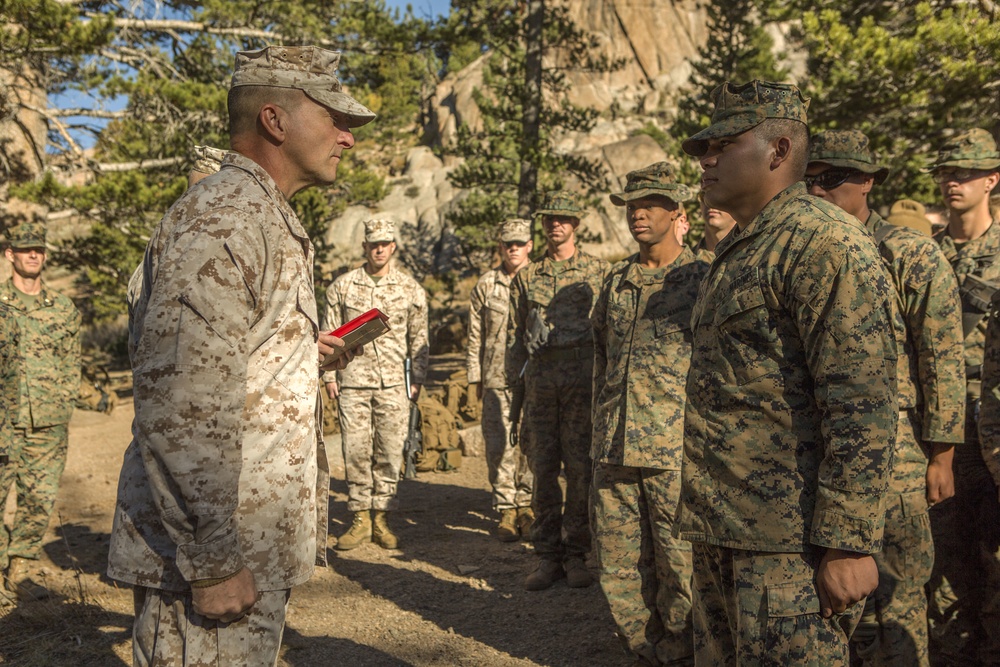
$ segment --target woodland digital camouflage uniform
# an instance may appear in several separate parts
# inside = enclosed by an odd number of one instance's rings
[[[390,318],[390,331],[364,347],[364,353],[342,371],[324,373],[323,382],[338,382],[340,389],[338,405],[348,487],[348,510],[353,511],[395,509],[395,497],[403,461],[403,445],[408,431],[409,401],[404,376],[404,359],[412,358],[412,384],[424,385],[429,357],[427,299],[423,287],[393,264],[388,273],[376,282],[362,266],[338,277],[327,290],[323,330],[330,331],[374,308],[378,308]]]
[[[531,533],[536,554],[546,560],[558,562],[574,559],[584,559],[591,546],[588,505],[592,468],[589,452],[592,433],[593,340],[591,315],[609,266],[607,262],[587,254],[578,248],[571,259],[556,263],[547,254],[521,270],[512,284],[506,368],[509,385],[524,384],[523,435],[522,443],[534,476],[533,507],[535,518]],[[551,329],[546,348],[529,359],[525,338],[527,318],[531,309],[537,309]],[[543,209],[538,214],[565,210],[577,217],[582,212],[568,201],[551,196],[548,205],[560,207]],[[559,481],[561,468],[566,472],[565,508]]]
[[[716,259],[702,286],[693,314],[693,355],[688,379],[682,493],[678,521],[680,536],[694,542],[694,635],[696,664],[781,664],[814,665],[847,664],[849,638],[862,611],[860,603],[829,619],[821,618],[815,574],[825,548],[872,554],[881,548],[885,497],[890,477],[897,417],[895,377],[897,358],[892,326],[893,289],[871,238],[860,222],[833,205],[808,195],[800,181],[776,195],[742,230],[735,228],[716,248]],[[716,90],[713,126],[682,143],[688,154],[705,154],[708,139],[739,134],[772,117],[805,121],[805,101],[794,86],[755,81],[741,86],[728,84]]]
[[[487,272],[480,278],[471,294],[468,335],[467,370],[469,384],[481,383],[483,388],[482,409],[482,430],[486,446],[489,480],[493,490],[492,504],[495,510],[526,508],[531,507],[533,478],[522,448],[517,444],[511,444],[510,403],[513,394],[508,386],[505,369],[505,355],[507,347],[507,329],[510,307],[510,286],[513,276],[507,274],[501,266]]]
[[[12,425],[9,464],[0,468],[0,491],[5,499],[12,486],[16,487],[17,511],[11,528],[0,527],[0,566],[6,568],[13,557],[37,560],[55,502],[68,448],[68,426],[80,386],[80,314],[69,298],[53,290],[43,281],[40,294],[33,296],[23,296],[10,279],[0,286],[0,307],[5,308],[17,323],[19,342],[17,353],[18,387],[17,410],[10,413]],[[14,247],[44,247],[45,238],[44,226],[34,223],[23,223],[9,234]]]
[[[1000,557],[997,534],[999,506],[996,486],[984,459],[979,439],[979,412],[986,332],[993,318],[989,309],[990,293],[1000,285],[1000,225],[994,220],[984,235],[959,245],[952,238],[947,227],[935,236],[956,276],[962,301],[967,395],[965,444],[956,447],[954,457],[955,497],[931,510],[932,526],[937,556],[929,591],[929,610],[932,664],[973,664],[979,659],[985,664],[1000,664]],[[992,136],[985,130],[977,128],[957,135],[944,144],[928,170],[950,167],[996,171],[1000,166],[1000,153]],[[987,407],[995,405],[990,398]]]
[[[12,417],[16,412],[18,405],[18,364],[19,333],[15,319],[11,311],[0,305],[0,457],[9,457],[11,451],[12,437]]]
[[[654,270],[640,267],[637,254],[613,266],[593,313],[595,348],[594,381],[594,434],[591,454],[595,463],[592,495],[594,536],[601,574],[600,581],[627,649],[651,665],[689,663],[693,660],[691,617],[691,544],[671,535],[679,495],[683,442],[685,385],[691,353],[690,313],[708,266],[685,247],[672,265]]]
[[[961,443],[964,435],[965,392],[960,303],[957,284],[940,247],[930,238],[911,229],[892,226],[872,211],[864,225],[874,237],[895,289],[895,328],[898,355],[897,382],[900,414],[887,507],[882,551],[874,555],[879,571],[879,588],[868,598],[862,624],[854,638],[854,645],[865,665],[896,665],[910,667],[928,664],[927,603],[924,587],[930,578],[935,555],[927,503],[926,474],[932,443]],[[819,132],[810,142],[810,161],[872,173],[876,185],[884,179],[888,170],[877,165],[866,136],[857,130]]]

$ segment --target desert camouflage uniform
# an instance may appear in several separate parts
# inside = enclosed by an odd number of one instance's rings
[[[961,310],[956,281],[935,241],[911,229],[890,225],[873,211],[865,225],[879,242],[879,250],[895,286],[898,318],[896,328],[897,348],[900,352],[897,375],[900,410],[892,477],[889,489],[882,551],[874,555],[879,569],[879,587],[868,599],[862,625],[854,639],[858,654],[866,665],[896,665],[908,667],[928,664],[927,601],[924,585],[929,581],[935,557],[926,494],[926,474],[931,443],[961,443],[964,435],[965,399],[963,349],[961,341]],[[869,620],[878,625],[877,631],[867,634]]]
[[[309,579],[315,563],[325,563],[329,479],[325,449],[317,426],[319,411],[316,388],[318,324],[312,280],[313,246],[289,204],[265,169],[239,154],[229,154],[221,171],[188,191],[172,206],[152,236],[143,261],[143,288],[134,310],[134,438],[126,452],[119,484],[108,569],[110,577],[141,587],[188,594],[191,581],[226,577],[245,566],[253,573],[259,591],[284,591]],[[142,627],[140,614],[135,630],[137,641],[155,631]],[[137,601],[159,592],[137,590]],[[278,645],[268,646],[273,664]]]
[[[1000,600],[992,599],[990,591],[1000,591],[1000,527],[1000,510],[996,485],[984,460],[978,429],[980,389],[987,326],[993,318],[986,314],[988,306],[975,294],[973,284],[967,277],[971,275],[994,284],[1000,284],[1000,225],[995,219],[984,235],[963,244],[955,244],[946,228],[935,237],[956,274],[961,294],[965,329],[965,365],[968,378],[965,444],[956,447],[954,457],[955,497],[931,510],[933,534],[937,556],[929,589],[929,611],[932,663],[953,665],[978,664],[980,657],[989,661],[984,664],[1000,664]],[[996,404],[988,401],[987,409]]]
[[[80,347],[81,316],[69,298],[52,290],[43,282],[41,292],[25,301],[10,279],[0,287],[0,307],[6,308],[16,321],[19,332],[18,364],[19,406],[11,415],[13,428],[9,464],[0,468],[0,492],[5,499],[12,485],[16,487],[17,510],[11,530],[0,528],[0,566],[6,567],[11,557],[37,559],[57,495],[59,483],[66,461],[68,442],[68,426],[79,391],[81,366]]]
[[[681,537],[694,541],[694,638],[697,665],[764,664],[828,665],[848,662],[848,639],[862,611],[861,603],[830,619],[822,619],[814,572],[826,547],[870,554],[881,549],[885,496],[890,476],[897,417],[895,378],[897,359],[892,327],[892,285],[879,259],[874,243],[859,221],[819,199],[807,196],[801,182],[779,193],[742,231],[736,228],[717,246],[717,257],[702,287],[693,313],[693,353],[687,385],[683,480],[678,526]]]
[[[362,266],[338,277],[327,290],[323,330],[330,331],[374,308],[378,308],[390,318],[390,331],[366,346],[363,355],[357,358],[343,371],[324,373],[323,382],[338,382],[340,389],[338,404],[347,481],[349,490],[348,509],[353,512],[365,510],[393,510],[403,459],[403,448],[408,429],[409,401],[404,375],[404,359],[409,356],[412,360],[412,384],[424,385],[429,357],[427,300],[425,291],[415,280],[392,265],[387,274],[376,282]]]
[[[482,411],[482,430],[485,441],[489,480],[493,490],[492,506],[496,511],[530,507],[532,498],[531,490],[533,479],[527,460],[520,446],[511,443],[510,405],[512,393],[507,383],[505,368],[505,355],[507,347],[507,328],[510,305],[510,285],[513,277],[499,267],[489,271],[480,278],[471,294],[467,359],[466,364],[469,384],[481,383],[483,388]]]
[[[591,540],[588,516],[588,498],[592,472],[592,462],[589,454],[592,431],[593,340],[591,314],[609,267],[607,262],[577,250],[572,258],[556,263],[547,255],[523,268],[512,283],[506,368],[509,385],[520,384],[523,369],[524,396],[522,442],[534,477],[533,508],[535,519],[531,532],[536,554],[547,560],[558,562],[570,559],[583,559],[590,550]],[[525,341],[526,323],[530,309],[539,309],[551,327],[547,347],[529,359]],[[560,469],[565,470],[566,486],[565,508],[559,481]]]
[[[627,649],[652,665],[690,663],[693,657],[691,618],[691,544],[671,535],[680,489],[686,376],[691,354],[690,317],[700,282],[709,268],[686,247],[672,264],[656,271],[640,267],[637,255],[615,265],[604,284],[593,315],[595,347],[594,380],[594,434],[591,454],[595,463],[592,493],[593,531],[600,570],[600,582]]]

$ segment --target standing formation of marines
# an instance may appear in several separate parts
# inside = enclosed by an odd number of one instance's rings
[[[754,81],[716,88],[711,125],[681,144],[703,169],[699,198],[707,232],[695,250],[685,246],[686,204],[697,195],[665,161],[632,171],[611,202],[622,207],[639,252],[613,266],[580,250],[575,233],[586,213],[567,192],[549,193],[538,214],[546,252],[531,263],[531,222],[513,218],[498,226],[500,265],[478,281],[470,310],[469,379],[483,403],[483,425],[499,540],[530,539],[538,559],[523,586],[540,592],[564,577],[572,588],[593,584],[586,559],[593,546],[600,581],[625,648],[640,665],[907,665],[1000,663],[1000,328],[1000,231],[988,200],[1000,177],[1000,152],[988,131],[956,133],[929,168],[944,197],[948,225],[932,240],[915,202],[898,202],[888,223],[868,207],[868,195],[887,176],[862,133],[848,129],[809,135],[806,100],[793,85]],[[134,665],[275,665],[291,589],[325,561],[328,477],[316,390],[320,359],[342,352],[321,379],[338,404],[353,524],[336,545],[344,551],[370,541],[390,550],[399,546],[387,520],[400,478],[409,407],[425,381],[428,352],[427,296],[414,280],[394,267],[395,224],[378,218],[365,223],[365,263],[329,285],[325,318],[318,315],[312,280],[313,247],[287,199],[307,187],[334,182],[341,154],[355,145],[351,129],[374,120],[374,114],[343,91],[336,72],[340,54],[315,47],[272,47],[239,53],[229,95],[231,152],[208,155],[222,166],[189,188],[158,224],[130,286],[129,328],[136,415],[120,478],[109,562],[109,575],[135,587]],[[11,531],[0,529],[0,564],[11,592],[31,595],[20,572],[37,553],[65,458],[66,429],[79,370],[79,313],[39,279],[45,256],[44,230],[27,222],[9,236],[14,279],[0,291],[0,476],[4,493],[17,483],[19,514]],[[329,331],[376,306],[390,319],[390,333],[362,349],[347,350]]]

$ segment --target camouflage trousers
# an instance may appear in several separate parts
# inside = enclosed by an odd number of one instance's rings
[[[901,411],[898,426],[895,465],[888,495],[882,551],[873,555],[879,571],[878,588],[867,600],[860,624],[852,639],[851,648],[855,663],[870,667],[926,667],[928,663],[927,603],[925,587],[930,578],[934,560],[934,551],[926,493],[926,458],[917,441],[920,425],[915,411]]]
[[[1000,506],[997,489],[983,461],[977,441],[967,438],[965,445],[956,445],[954,465],[956,493],[954,497],[933,507],[930,513],[936,557],[928,592],[930,635],[930,662],[934,666],[1000,665]]]
[[[338,399],[338,407],[348,490],[348,509],[353,512],[371,509],[380,510],[395,510],[395,498],[403,461],[403,450],[408,428],[409,402],[404,385],[378,389],[343,388]]]
[[[620,466],[596,462],[594,469],[591,499],[593,512],[592,523],[595,548],[600,570],[600,583],[618,628],[618,633],[628,651],[650,665],[693,665],[693,651],[691,617],[691,543],[672,536],[674,517],[680,493],[680,472]]]
[[[499,511],[524,507],[530,507],[532,498],[531,490],[533,479],[527,460],[520,445],[514,445],[510,443],[511,423],[509,417],[511,390],[486,388],[483,393],[482,406],[482,431],[485,443],[485,450],[489,481],[493,490],[492,503],[494,509]]]
[[[534,478],[532,507],[535,515],[531,538],[537,555],[548,560],[583,559],[590,550],[591,540],[589,521],[589,494],[592,472],[590,445],[592,434],[592,360],[544,361],[531,359],[526,376],[523,414],[522,441]],[[565,505],[559,480],[561,470],[566,474]]]
[[[741,667],[788,667],[793,666],[837,667],[849,665],[849,639],[862,613],[863,603],[855,604],[844,613],[825,619],[820,615],[820,603],[815,581],[816,569],[821,558],[821,549],[804,553],[774,553],[739,550],[699,543],[693,543],[693,624],[695,664],[701,666],[737,665]]]
[[[59,485],[66,461],[68,445],[68,429],[66,424],[41,428],[12,428],[12,441],[9,462],[6,466],[0,466],[0,497],[6,499],[13,485],[16,490],[17,508],[12,527],[0,526],[0,568],[7,568],[11,557],[38,559],[42,542],[49,524]]]
[[[248,614],[239,620],[229,623],[207,619],[193,611],[191,593],[180,593],[137,586],[133,591],[135,614],[133,629],[133,667],[274,667],[277,663],[290,590],[267,591],[260,593],[258,601]]]

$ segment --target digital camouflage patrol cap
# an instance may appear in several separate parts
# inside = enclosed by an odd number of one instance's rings
[[[631,201],[645,197],[654,196],[665,197],[675,202],[683,202],[692,199],[695,195],[695,191],[688,186],[678,182],[676,172],[672,165],[667,162],[658,162],[644,168],[630,172],[626,176],[626,184],[624,192],[610,195],[610,200],[617,206],[622,206]]]
[[[365,238],[365,242],[385,242],[394,241],[395,226],[392,221],[385,219],[373,219],[364,222]]]
[[[578,206],[574,203],[574,196],[567,192],[561,191],[554,191],[546,194],[541,208],[535,211],[535,215],[550,215],[570,217],[580,220],[582,219],[586,211]]]
[[[968,131],[958,134],[949,140],[940,148],[937,156],[929,167],[922,170],[927,173],[942,167],[950,167],[986,170],[995,170],[1000,168],[1000,153],[995,140],[991,133],[984,129],[974,128]]]
[[[708,140],[740,134],[771,118],[796,120],[806,125],[809,100],[804,98],[798,88],[793,85],[754,80],[743,85],[727,82],[713,91],[712,95],[715,105],[711,125],[683,142],[682,147],[686,154],[696,157],[700,157],[708,151]]]
[[[870,147],[868,136],[858,130],[830,130],[817,133],[810,138],[809,164],[820,163],[832,166],[852,169],[874,176],[874,183],[879,186],[888,175],[888,168],[879,166]]]
[[[238,52],[231,87],[246,86],[268,86],[301,90],[313,100],[345,116],[349,127],[359,127],[372,121],[377,115],[342,90],[342,86],[336,74],[341,54],[337,51],[332,51],[313,46],[270,46],[259,50]]]
[[[530,221],[523,219],[516,218],[506,220],[499,225],[499,240],[502,242],[521,242],[528,243],[531,239],[531,225]]]
[[[192,171],[210,175],[219,171],[227,151],[212,147],[195,145],[192,151],[192,156],[194,160]]]
[[[45,249],[46,245],[46,229],[43,223],[26,221],[7,231],[8,241],[11,248],[18,249],[27,249],[36,248]]]
[[[925,207],[921,204],[913,200],[905,199],[895,202],[892,206],[886,221],[892,224],[911,228],[927,236],[932,236],[932,227],[930,221],[925,215],[926,211]]]

